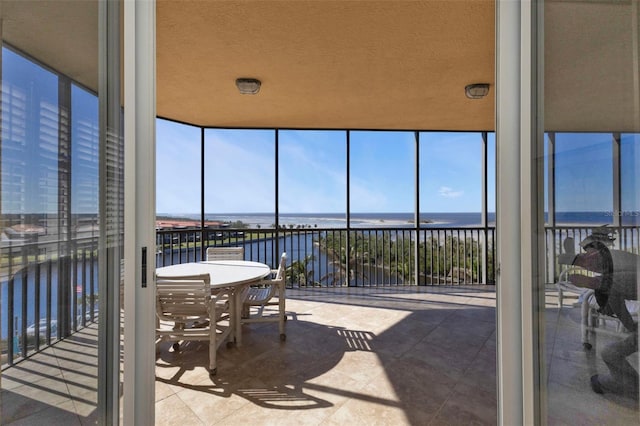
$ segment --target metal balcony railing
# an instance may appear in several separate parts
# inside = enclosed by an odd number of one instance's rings
[[[244,246],[246,259],[263,262],[275,267],[282,251],[289,254],[287,273],[288,285],[293,287],[378,286],[403,286],[472,285],[495,284],[496,254],[495,228],[483,227],[413,229],[384,227],[348,229],[341,228],[251,229],[196,229],[162,230],[157,232],[156,266],[161,266],[202,260],[207,246]],[[16,242],[3,246],[0,291],[2,298],[0,353],[2,369],[30,356],[97,319],[98,293],[98,238],[94,236],[65,243],[69,253],[59,253],[60,244],[56,242]],[[577,242],[590,233],[594,226],[558,226],[545,228],[546,282],[555,282],[558,272],[557,256],[563,251],[562,241],[569,235]],[[638,226],[617,226],[616,248],[639,253],[640,230]]]
[[[65,243],[64,247],[71,247],[67,254],[59,251],[61,245],[57,242],[7,242],[3,245],[0,290],[2,299],[0,352],[2,367],[9,366],[72,334],[90,322],[96,321],[98,313],[98,237],[76,239],[71,244]]]
[[[568,236],[574,239],[574,251],[579,252],[580,248],[577,244],[592,233],[593,226],[584,226],[562,225],[561,226],[547,227],[545,230],[545,263],[546,267],[545,274],[545,279],[547,283],[552,283],[557,280],[562,267],[558,262],[558,255],[564,252],[564,248],[563,243]],[[626,251],[640,255],[640,227],[629,225],[614,226],[608,225],[607,228],[615,231],[615,239],[613,242],[613,248]]]
[[[215,230],[205,229],[163,230],[157,232],[156,266],[161,266],[203,260],[206,247],[215,246],[243,246],[246,260],[260,261],[275,267],[282,251],[289,254],[288,282],[290,286],[302,287],[313,286],[364,286],[481,284],[494,283],[495,258],[494,254],[495,238],[495,228],[458,228],[416,229],[383,227],[385,228],[360,228],[347,230],[342,228],[252,229],[225,229]]]

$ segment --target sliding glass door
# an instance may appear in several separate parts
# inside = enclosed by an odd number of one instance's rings
[[[538,30],[544,37],[540,56],[544,89],[540,98],[544,117],[542,131],[536,145],[544,171],[538,177],[538,211],[544,211],[544,221],[539,223],[537,234],[544,242],[540,255],[544,260],[537,285],[541,297],[538,311],[541,348],[539,367],[543,421],[550,424],[636,424],[638,420],[638,369],[637,302],[640,235],[640,75],[639,2],[635,1],[546,1],[541,13]],[[632,315],[628,321],[624,319],[628,310]],[[617,296],[627,302],[615,303]]]
[[[2,50],[1,55],[2,105],[0,159],[0,279],[0,349],[2,356],[0,419],[4,422],[43,423],[52,419],[76,419],[103,424],[118,423],[119,379],[119,302],[123,221],[123,162],[120,89],[120,46],[119,7],[117,2],[84,1],[80,2],[4,1],[0,4]]]

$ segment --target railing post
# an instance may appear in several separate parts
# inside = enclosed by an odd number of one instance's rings
[[[205,132],[203,127],[201,127],[201,161],[200,165],[201,177],[201,198],[200,202],[201,210],[201,219],[200,224],[201,228],[200,231],[201,235],[200,240],[200,260],[205,260],[205,252],[206,250],[205,243],[205,183],[206,185],[205,178]]]
[[[488,279],[487,275],[488,267],[488,216],[488,180],[487,176],[488,166],[488,132],[481,132],[482,142],[482,174],[482,200],[481,225],[483,228],[482,234],[481,253],[481,280],[482,284],[488,284]]]
[[[27,324],[28,320],[27,315],[28,306],[27,302],[28,286],[28,259],[29,245],[23,245],[22,255],[21,284],[21,315],[20,334],[22,337],[21,348],[22,358],[26,357],[27,351]]]
[[[71,323],[70,310],[70,289],[71,285],[70,278],[70,270],[71,264],[69,256],[60,256],[58,260],[58,304],[57,308],[58,312],[57,325],[57,338],[61,339],[70,335],[70,327]]]
[[[7,320],[7,331],[8,329],[7,338],[8,364],[13,366],[13,359],[15,355],[16,343],[14,331],[15,327],[14,314],[14,284],[15,280],[13,272],[13,249],[10,241],[9,249],[8,264],[7,268],[9,280],[8,278],[7,299],[8,299]]]
[[[481,279],[483,284],[488,284],[488,246],[489,248],[488,240],[489,242],[488,236],[489,230],[486,223],[482,231],[481,251],[482,261],[482,269],[481,271],[482,275]],[[493,258],[495,261],[495,243],[493,247],[494,254]]]
[[[547,146],[547,188],[547,217],[546,221],[548,225],[552,230],[553,241],[555,242],[556,227],[556,217],[555,213],[556,205],[555,185],[556,144],[556,136],[555,132],[548,132],[545,139]],[[547,261],[546,265],[548,269],[547,277],[556,277],[555,258],[552,262]],[[546,240],[548,247],[548,237]]]
[[[41,279],[40,266],[39,259],[36,259],[35,268],[35,275],[34,279],[35,283],[34,292],[34,317],[35,321],[34,328],[34,342],[35,350],[39,352],[40,346],[40,302],[40,291]]]
[[[415,183],[416,187],[415,194],[415,215],[414,224],[415,226],[414,251],[414,275],[415,285],[420,285],[419,278],[419,250],[420,228],[420,138],[420,134],[417,130],[414,134],[415,140]]]

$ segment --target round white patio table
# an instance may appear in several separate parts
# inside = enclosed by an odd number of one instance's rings
[[[219,261],[207,261],[186,263],[178,264],[162,267],[156,269],[156,277],[161,278],[174,278],[194,275],[209,274],[210,278],[210,285],[213,290],[217,288],[232,288],[232,295],[235,308],[232,329],[237,347],[241,345],[241,330],[240,319],[243,301],[239,295],[243,293],[242,289],[246,286],[256,282],[264,278],[270,274],[271,269],[268,265],[259,262],[239,260],[221,260]]]

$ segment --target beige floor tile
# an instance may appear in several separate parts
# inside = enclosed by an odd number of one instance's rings
[[[407,415],[402,407],[395,405],[389,405],[381,404],[379,400],[351,399],[343,405],[322,424],[325,425],[398,425],[407,425],[411,424]],[[425,423],[414,423],[417,424],[427,424]]]
[[[184,403],[177,395],[173,395],[156,403],[155,408],[155,426],[195,426],[204,424],[193,411],[189,406]]]
[[[208,344],[191,342],[177,352],[172,351],[169,344],[159,344],[156,362],[156,425],[195,425],[357,425],[496,424],[496,358],[495,295],[493,287],[441,287],[418,288],[301,289],[288,291],[287,341],[280,342],[276,324],[254,324],[243,326],[243,346],[223,346],[218,351],[218,372],[214,377],[208,374]],[[9,419],[18,421],[10,424],[46,424],[96,424],[97,327],[93,326],[34,357],[2,372],[2,424]],[[582,348],[579,310],[549,303],[545,317],[545,366],[548,376],[548,423],[554,425],[597,424],[636,425],[639,413],[637,403],[610,395],[595,395],[586,381],[592,372],[605,370],[599,353],[609,340],[599,336],[590,352]]]
[[[454,424],[459,425],[465,424],[482,425],[493,425],[497,424],[497,404],[495,391],[490,392],[483,388],[467,382],[459,382],[442,407],[436,416],[430,424],[435,425],[450,425]]]
[[[72,401],[67,401],[67,402],[54,406],[50,406],[46,408],[21,419],[11,422],[11,426],[79,426],[83,424],[83,419],[75,411],[75,407]]]

